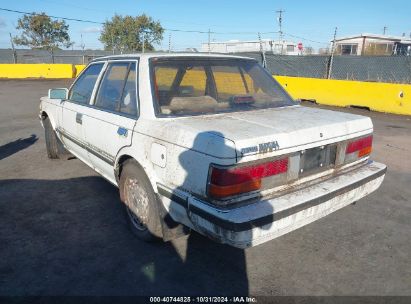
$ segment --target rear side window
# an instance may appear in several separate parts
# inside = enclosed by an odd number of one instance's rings
[[[103,66],[103,63],[99,63],[97,64],[93,64],[87,67],[85,71],[81,74],[72,87],[69,94],[69,100],[85,104],[89,103],[94,87],[101,70]]]
[[[137,113],[136,100],[136,64],[127,62],[118,62],[109,64],[100,85],[95,103],[95,106],[106,110],[120,112],[127,114],[134,115]]]
[[[95,103],[96,106],[107,110],[114,111],[116,110],[121,97],[128,71],[129,63],[115,63],[108,66],[100,86]]]
[[[120,105],[120,112],[127,114],[133,115],[137,115],[137,105],[136,98],[137,94],[136,89],[136,64],[132,62],[125,85]]]

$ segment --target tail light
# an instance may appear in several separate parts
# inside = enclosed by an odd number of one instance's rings
[[[288,158],[274,160],[272,161],[254,165],[231,168],[222,168],[211,166],[210,170],[211,170],[209,181],[209,185],[208,192],[211,197],[217,199],[223,199],[234,195],[259,190],[261,189],[263,180],[270,177],[282,174],[286,174],[288,170]]]
[[[370,154],[372,150],[372,144],[373,136],[371,135],[369,136],[360,138],[350,142],[347,144],[345,162],[351,162],[359,159],[366,156],[370,155]]]

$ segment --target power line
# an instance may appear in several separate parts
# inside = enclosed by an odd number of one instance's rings
[[[62,6],[70,7],[83,10],[95,11],[97,12],[112,13],[112,11],[100,10],[101,9],[91,8],[76,5],[69,3],[60,1],[42,0],[51,4]]]
[[[299,39],[307,41],[314,43],[321,44],[327,44],[330,42],[322,42],[309,39],[299,36],[294,35],[287,33],[283,33],[287,36],[288,36]]]
[[[224,32],[206,31],[188,30],[172,29],[168,28],[164,28],[165,31],[175,32],[194,33],[208,34],[221,35],[256,35],[258,34],[257,30],[256,32],[247,31],[243,32]],[[260,34],[274,34],[278,33],[278,31],[276,32],[271,32],[260,32]]]
[[[113,12],[114,11],[103,10],[92,8],[86,7],[70,4],[66,2],[58,1],[44,0],[42,1],[48,2],[52,4],[63,6],[71,7],[79,9],[95,11],[107,13],[112,14]],[[190,25],[203,26],[222,27],[219,25],[214,25],[197,23],[189,22],[184,22],[167,19],[162,18],[163,21],[168,22],[181,24]]]
[[[165,31],[176,32],[194,33],[209,34],[207,33],[216,34],[256,34],[256,32],[219,32],[207,31],[189,30],[185,30],[170,28],[164,28]],[[64,17],[58,16],[48,15],[49,17],[59,19],[71,21],[81,22],[86,23],[101,24],[105,24],[104,22],[100,22],[96,21],[81,19]],[[34,15],[32,16],[42,15],[40,14],[21,11],[8,9],[4,8],[0,8],[0,10],[10,12],[28,15]]]
[[[47,14],[48,17],[59,19],[71,21],[81,22],[86,23],[101,24],[101,25],[105,24],[104,22],[100,22],[96,21],[82,19],[72,18],[57,16],[49,15]],[[10,12],[22,14],[29,15],[37,16],[42,14],[21,11],[8,9],[4,8],[0,8],[0,10]],[[167,29],[165,28],[166,31],[177,32],[197,33],[203,33],[207,35],[208,31],[203,31],[187,30],[171,29]]]
[[[208,34],[219,35],[256,35],[257,37],[257,32],[248,31],[240,32],[220,32],[210,31],[188,30],[184,30],[172,28],[164,28],[165,31],[173,32],[190,33]],[[50,15],[47,14],[48,17],[59,19],[78,22],[89,23],[103,25],[106,23],[90,20],[82,19],[65,17]],[[280,31],[274,31],[260,32],[260,34],[276,34],[285,35],[296,38],[315,43],[322,44],[326,44],[325,42],[321,42],[290,34],[282,32],[282,28]],[[30,12],[26,12],[22,11],[3,8],[0,8],[1,11],[5,11],[15,13],[27,15],[37,16],[42,14]]]
[[[80,22],[98,24],[104,24],[103,22],[99,22],[88,20],[71,18],[48,15],[48,14],[46,15],[49,16],[49,17],[59,19],[71,21],[75,21]],[[33,16],[41,15],[41,14],[26,12],[14,10],[2,8],[0,8],[0,10],[5,11],[17,13],[28,15],[35,15]]]
[[[207,34],[210,32],[208,31],[204,31],[188,30],[172,29],[170,29],[164,28],[165,31],[173,32],[177,32],[194,33],[198,33]],[[211,33],[216,34],[215,32],[211,32]]]

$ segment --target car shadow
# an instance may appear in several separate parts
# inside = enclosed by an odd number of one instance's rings
[[[89,295],[94,296],[119,295],[123,296],[144,295],[163,295],[246,294],[247,290],[244,253],[233,248],[217,244],[196,234],[191,234],[186,248],[184,238],[171,242],[147,243],[137,240],[127,228],[124,208],[119,199],[118,189],[99,177],[84,177],[56,180],[12,179],[0,181],[0,284],[0,294],[4,296],[46,295]]]
[[[249,287],[245,251],[215,242],[194,232],[189,236],[168,242],[148,243],[139,240],[128,230],[124,207],[120,201],[118,189],[100,177],[94,176],[72,178],[63,178],[56,180],[24,179],[0,180],[0,285],[0,294],[6,296],[22,296],[26,295],[47,296],[54,295],[115,296],[156,295],[172,296],[217,295],[222,296],[237,295],[249,295]],[[182,166],[188,171],[181,187],[187,187],[192,181],[194,170],[190,170],[189,163],[192,159],[189,151],[200,148],[199,144],[210,135],[204,133],[197,136],[192,149],[182,154],[180,159]]]
[[[1,146],[0,147],[0,160],[1,160],[10,156],[22,150],[23,150],[32,145],[38,140],[38,137],[34,134],[32,134],[32,135],[24,139],[20,138]]]

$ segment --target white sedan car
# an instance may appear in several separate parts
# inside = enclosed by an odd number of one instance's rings
[[[49,158],[58,158],[68,151],[119,188],[120,197],[126,208],[131,229],[140,238],[148,241],[161,238],[167,240],[183,235],[192,229],[217,241],[241,248],[252,246],[268,241],[321,218],[368,195],[381,185],[387,166],[370,160],[374,125],[368,117],[304,107],[295,102],[270,74],[253,59],[241,57],[203,54],[138,54],[133,55],[104,57],[92,61],[77,78],[70,89],[51,89],[48,96],[41,99],[40,118],[45,129],[47,150]]]

